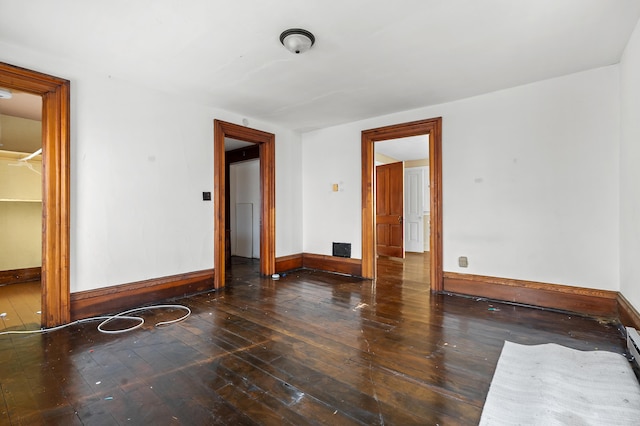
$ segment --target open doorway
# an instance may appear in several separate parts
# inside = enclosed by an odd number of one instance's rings
[[[374,144],[376,173],[376,232],[377,254],[404,258],[405,253],[425,254],[429,252],[430,248],[429,218],[430,214],[429,167],[429,135],[418,135],[404,138],[384,140]],[[382,213],[394,213],[391,218],[386,220],[391,226],[397,228],[395,239],[392,231],[385,232],[387,227]]]
[[[442,121],[441,117],[362,131],[362,274],[364,278],[376,279],[376,265],[377,251],[376,228],[375,189],[375,144],[379,142],[421,135],[428,135],[429,139],[428,169],[430,194],[429,198],[429,222],[430,248],[429,252],[430,268],[430,285],[432,291],[442,291],[442,189],[441,185],[442,177],[441,131]]]
[[[225,138],[226,172],[226,234],[226,264],[230,266],[232,256],[248,259],[260,259],[260,253],[261,194],[259,145],[229,138]]]
[[[229,250],[229,236],[227,232],[227,218],[230,214],[229,203],[227,199],[228,187],[225,139],[232,139],[257,145],[259,150],[260,200],[260,216],[261,220],[259,232],[260,244],[260,274],[269,276],[275,272],[275,135],[270,133],[214,119],[214,200],[215,204],[214,225],[214,287],[218,289],[225,286],[225,277],[226,267]]]
[[[41,133],[42,153],[42,200],[41,255],[42,259],[41,280],[41,325],[47,327],[68,323],[70,319],[69,247],[70,237],[69,227],[70,211],[70,139],[69,135],[70,127],[69,115],[70,107],[70,83],[66,80],[0,62],[0,88],[9,91],[19,91],[40,97],[42,104],[42,129]]]
[[[0,93],[0,312],[0,330],[33,330],[41,327],[42,215],[42,97],[24,92],[3,89]]]

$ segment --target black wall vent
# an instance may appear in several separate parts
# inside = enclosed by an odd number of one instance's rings
[[[351,256],[351,244],[349,243],[341,243],[333,242],[333,256],[348,258],[352,257]]]

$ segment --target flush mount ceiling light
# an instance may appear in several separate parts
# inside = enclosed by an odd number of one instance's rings
[[[4,89],[0,88],[0,99],[10,99],[12,98],[12,94],[11,91]]]
[[[315,38],[313,34],[307,30],[296,28],[284,30],[280,36],[281,43],[291,52],[295,54],[300,54],[305,52],[311,48],[315,42]]]

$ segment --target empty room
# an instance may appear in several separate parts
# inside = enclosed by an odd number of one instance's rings
[[[15,425],[283,425],[388,425],[635,424],[640,417],[640,261],[640,0],[510,0],[290,1],[31,1],[0,0],[0,424]]]

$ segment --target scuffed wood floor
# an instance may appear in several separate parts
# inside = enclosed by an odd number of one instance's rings
[[[181,311],[145,313],[145,327],[123,335],[100,334],[94,324],[77,325],[44,335],[0,336],[0,424],[49,425],[162,425],[259,424],[288,425],[322,424],[339,425],[477,425],[504,340],[530,345],[551,342],[583,350],[603,349],[623,353],[624,342],[615,327],[586,318],[447,295],[430,295],[427,270],[420,256],[413,255],[405,262],[380,258],[378,282],[312,271],[295,271],[277,281],[257,276],[258,262],[235,259],[227,289],[178,300],[192,309],[194,314],[182,323],[155,329],[153,323],[181,315]]]

